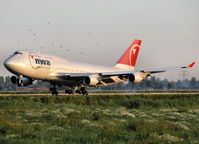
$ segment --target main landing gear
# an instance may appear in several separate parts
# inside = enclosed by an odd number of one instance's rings
[[[82,87],[78,90],[76,90],[76,94],[77,93],[84,95],[88,95],[88,91],[87,91],[86,87]]]
[[[82,87],[84,86],[80,87],[80,88],[79,90],[77,86],[75,86],[70,89],[66,89],[65,92],[67,94],[72,94],[76,93],[82,95],[88,95],[88,91],[87,91],[86,87]],[[56,85],[54,84],[53,83],[52,87],[49,88],[50,92],[51,90],[52,95],[58,95],[58,91],[56,89]]]
[[[86,87],[81,87],[80,89],[74,88],[70,89],[66,89],[65,92],[67,94],[72,94],[76,93],[82,95],[88,95],[88,91],[87,91]]]
[[[58,95],[58,91],[56,89],[56,85],[53,85],[53,87],[50,87],[49,90],[51,91],[52,95]]]
[[[65,93],[68,94],[74,94],[74,91],[71,89],[65,89]]]

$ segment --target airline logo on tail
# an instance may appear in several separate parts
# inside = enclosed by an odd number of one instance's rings
[[[141,40],[134,40],[130,47],[127,50],[122,56],[119,60],[115,66],[115,68],[123,69],[132,70],[133,70],[136,64],[137,58],[139,51],[141,43]]]

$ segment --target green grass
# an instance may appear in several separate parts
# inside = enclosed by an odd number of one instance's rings
[[[165,90],[159,89],[161,90],[132,90],[128,89],[130,90],[89,90],[89,92],[94,93],[198,93],[199,91],[198,89],[194,90],[193,89],[187,90],[183,90],[179,89],[181,90],[177,89]]]
[[[50,91],[0,91],[0,94],[50,94]]]
[[[197,93],[195,94],[199,93],[199,90],[91,90],[93,89],[89,90],[89,93],[116,93],[148,93],[146,94],[151,93]],[[21,90],[23,91],[0,91],[0,94],[51,94],[51,92],[49,91],[37,91],[39,90],[31,91],[25,91]],[[59,90],[58,92],[61,94],[65,93],[64,92],[64,90]]]
[[[193,95],[124,95],[120,96],[116,95],[109,96],[105,95],[73,96],[42,96],[38,97],[28,96],[18,96],[0,97],[0,143],[5,144],[9,144],[13,143],[24,144],[29,143],[40,144],[44,143],[48,144],[81,143],[119,143],[172,143],[199,143],[199,94]]]

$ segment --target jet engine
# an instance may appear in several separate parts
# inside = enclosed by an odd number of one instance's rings
[[[146,76],[147,75],[142,75],[139,73],[134,73],[135,78],[134,82],[137,83],[138,83],[144,80]]]
[[[128,78],[129,81],[131,82],[138,83],[144,80],[145,76],[143,76],[137,73],[133,73],[135,74],[130,74]]]
[[[24,77],[20,80],[19,77],[13,76],[12,75],[11,79],[10,79],[13,84],[15,84],[20,87],[31,85],[33,81],[32,80],[32,79]]]
[[[83,81],[84,84],[91,86],[96,86],[99,81],[96,76],[91,76],[93,75],[86,77],[85,77]]]
[[[135,75],[134,74],[130,74],[128,77],[128,79],[130,82],[134,82],[135,80]]]

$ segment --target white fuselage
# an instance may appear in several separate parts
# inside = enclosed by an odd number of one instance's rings
[[[91,73],[108,72],[112,72],[125,71],[123,70],[111,67],[99,66],[80,63],[70,61],[60,58],[53,56],[41,54],[37,54],[23,51],[24,52],[20,52],[20,54],[15,54],[11,55],[8,59],[5,60],[4,64],[7,69],[11,72],[19,76],[22,75],[22,76],[34,79],[44,80],[49,81],[55,81],[55,82],[63,84],[67,82],[67,80],[59,79],[54,75],[52,74],[61,72],[64,73]],[[112,79],[113,79],[115,83],[120,82],[122,81],[116,77],[113,76]]]

